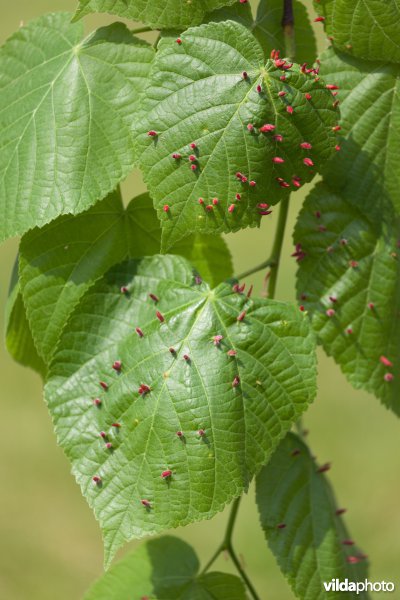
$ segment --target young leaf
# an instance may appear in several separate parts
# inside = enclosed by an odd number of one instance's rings
[[[278,447],[268,465],[264,467],[257,477],[256,484],[256,494],[261,523],[271,550],[275,556],[280,567],[297,597],[303,600],[315,600],[324,598],[339,597],[340,593],[335,594],[324,592],[324,582],[329,584],[332,579],[347,580],[354,582],[364,580],[367,576],[367,564],[364,556],[351,540],[338,509],[330,484],[313,459],[306,445],[296,435],[288,434]],[[356,597],[367,599],[369,594],[361,592]]]
[[[282,25],[283,8],[283,4],[282,0],[260,0],[254,25],[254,34],[259,41],[267,55],[274,49],[280,50],[283,55],[285,52],[285,44]],[[296,50],[296,61],[299,63],[307,62],[312,64],[315,60],[317,55],[317,49],[315,35],[311,25],[306,6],[299,0],[294,0],[293,3],[295,46]]]
[[[365,0],[361,2],[357,0],[314,0],[315,8],[321,16],[325,17],[325,29],[336,48],[362,58],[373,60],[400,62],[400,44],[399,40],[400,12],[400,0]]]
[[[312,74],[303,73],[297,65],[286,71],[287,64],[268,60],[265,66],[262,48],[249,30],[239,23],[229,21],[209,24],[187,30],[181,37],[181,44],[167,37],[161,40],[145,95],[141,132],[137,139],[141,153],[140,163],[163,226],[163,247],[167,248],[190,232],[234,231],[244,227],[258,225],[263,211],[258,205],[276,203],[304,182],[309,181],[334,151],[335,140],[332,130],[338,116],[331,95],[322,80],[316,81]],[[300,147],[305,141],[313,147],[307,150]],[[264,124],[274,131],[260,132]],[[278,92],[286,92],[285,97],[279,97]],[[211,205],[214,198],[219,202],[216,206]],[[304,158],[313,159],[305,165]],[[305,93],[311,93],[308,101]]]
[[[109,193],[132,168],[134,161],[132,122],[139,96],[144,86],[154,52],[151,46],[133,37],[124,25],[117,23],[98,30],[82,41],[83,25],[71,25],[69,13],[57,13],[43,16],[22,28],[7,41],[0,52],[0,208],[2,216],[0,224],[0,239],[23,233],[32,227],[44,225],[61,214],[81,212]]]
[[[247,294],[233,291],[231,285],[223,284],[212,290],[195,275],[185,259],[174,256],[157,256],[139,261],[130,261],[113,269],[85,295],[65,328],[53,361],[45,393],[60,444],[72,462],[74,474],[103,529],[107,564],[124,541],[211,517],[247,487],[252,477],[266,461],[281,438],[313,399],[315,392],[315,366],[314,343],[308,321],[296,307],[279,302],[248,298]],[[101,478],[101,485],[93,485],[92,477]]]
[[[324,170],[325,179],[333,189],[344,191],[347,198],[356,198],[356,204],[361,202],[377,209],[377,214],[381,214],[388,197],[400,213],[400,175],[398,167],[398,158],[400,154],[400,106],[396,99],[399,92],[400,65],[364,61],[341,54],[337,54],[331,48],[321,56],[321,76],[340,87],[337,98],[341,100],[341,134],[349,138],[341,146],[341,150]]]
[[[154,29],[160,29],[177,28],[182,29],[192,25],[196,25],[201,23],[206,13],[224,6],[234,4],[238,0],[193,0],[189,2],[186,0],[79,0],[79,5],[74,18],[76,20],[94,12],[104,12],[112,14],[128,19],[141,21],[149,25]]]
[[[198,575],[199,567],[199,561],[192,547],[180,539],[170,536],[165,536],[142,544],[138,549],[126,555],[93,585],[85,596],[83,600],[119,600],[130,597],[133,590],[136,598],[153,598],[159,600],[227,600],[246,600],[246,595],[242,581],[236,576],[223,573],[212,572],[204,575]]]
[[[35,347],[25,309],[19,287],[17,267],[18,261],[16,263],[11,282],[9,295],[6,306],[6,313],[5,317],[6,329],[6,346],[8,351],[15,361],[36,371],[43,377],[45,376],[46,368]]]
[[[20,249],[20,267],[21,287],[34,339],[39,352],[48,364],[53,354],[61,333],[69,317],[85,291],[112,266],[129,257],[134,258],[158,253],[160,249],[161,235],[160,225],[148,193],[133,199],[125,211],[119,189],[104,200],[87,211],[76,216],[62,216],[43,228],[33,230],[23,237]],[[229,250],[220,236],[192,236],[174,247],[174,252],[188,258],[215,284],[232,276],[232,266]]]
[[[333,357],[352,384],[357,388],[362,388],[375,394],[387,406],[400,416],[400,350],[398,341],[400,334],[400,268],[399,251],[400,229],[399,219],[392,216],[392,224],[384,214],[378,220],[363,203],[363,194],[349,201],[323,184],[318,184],[308,197],[300,214],[294,235],[295,243],[301,243],[305,257],[300,261],[297,282],[298,293],[311,316],[313,327],[326,352]]]

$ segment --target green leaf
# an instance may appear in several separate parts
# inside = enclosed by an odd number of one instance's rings
[[[203,21],[204,23],[225,21],[230,20],[240,23],[250,29],[252,29],[254,21],[251,6],[249,2],[243,3],[237,2],[232,6],[226,6],[207,14]]]
[[[282,0],[260,0],[254,25],[254,33],[266,53],[269,54],[272,49],[277,49],[281,51],[281,55],[285,55],[285,43],[282,26],[283,6]],[[316,38],[305,6],[300,0],[294,0],[293,5],[296,60],[299,63],[307,62],[312,63],[316,60],[317,53]]]
[[[133,199],[125,211],[119,190],[87,211],[76,216],[62,216],[42,229],[36,229],[23,236],[20,249],[20,267],[21,287],[34,339],[38,350],[48,364],[53,354],[61,333],[70,315],[87,289],[111,267],[129,257],[133,258],[159,253],[162,232],[148,193]],[[232,265],[228,248],[220,236],[191,236],[174,248],[174,252],[188,258],[215,284],[232,276]]]
[[[186,0],[79,0],[79,5],[74,18],[76,20],[94,12],[104,12],[120,16],[128,19],[141,21],[149,25],[154,29],[185,28],[191,25],[196,25],[201,23],[206,13],[224,6],[233,4],[238,0],[192,0],[189,2]]]
[[[161,39],[143,104],[142,128],[137,140],[142,152],[140,163],[163,228],[163,248],[167,248],[190,232],[229,232],[260,223],[259,203],[275,204],[297,187],[291,184],[294,176],[300,177],[303,183],[312,179],[315,171],[302,162],[309,154],[318,170],[332,154],[335,143],[332,127],[337,121],[337,111],[333,106],[332,97],[321,79],[317,83],[311,74],[303,74],[296,64],[287,75],[287,82],[281,81],[282,71],[269,59],[265,67],[262,48],[248,29],[235,21],[211,23],[184,32],[181,45],[168,38]],[[260,133],[258,129],[266,123],[276,126],[275,132]],[[312,150],[303,150],[298,146],[304,141],[312,144]],[[206,210],[215,197],[220,203],[211,210]],[[236,175],[239,171],[248,178],[244,184]],[[282,188],[277,176],[289,183],[288,188]],[[283,142],[274,141],[274,133],[283,135]],[[284,164],[273,163],[275,157],[284,159]],[[287,96],[278,98],[278,92],[287,90]],[[181,160],[172,158],[175,152],[182,156]],[[287,113],[287,106],[293,106],[293,114]],[[248,124],[254,124],[254,132],[248,131]],[[313,100],[308,101],[305,96],[310,91]],[[235,201],[235,194],[241,194],[241,201]],[[190,146],[191,142],[198,145],[194,152]],[[170,205],[170,211],[164,212],[164,205]],[[204,199],[205,205],[199,204],[199,197]],[[249,185],[250,181],[256,182],[255,188]],[[257,92],[259,84],[263,91]],[[159,135],[150,136],[149,131]],[[233,212],[227,210],[232,204]]]
[[[348,138],[341,146],[341,150],[324,170],[325,179],[333,189],[343,191],[348,199],[355,198],[355,204],[361,202],[377,209],[377,214],[381,214],[389,199],[400,213],[400,173],[398,167],[400,156],[400,105],[397,100],[400,90],[399,84],[400,66],[392,64],[364,61],[341,54],[336,54],[331,48],[321,56],[321,73],[327,82],[338,85],[340,89],[338,97],[340,101],[342,134]]]
[[[45,376],[46,368],[35,347],[22,298],[20,291],[18,280],[18,259],[15,264],[11,281],[9,295],[6,306],[6,313],[5,318],[6,328],[6,346],[8,351],[15,361],[36,371],[43,377]]]
[[[308,322],[295,306],[262,299],[251,300],[245,294],[234,292],[230,284],[223,284],[212,290],[198,279],[185,259],[174,256],[156,256],[138,261],[130,261],[113,269],[85,295],[65,328],[53,361],[45,393],[60,444],[72,462],[74,474],[103,529],[107,564],[124,541],[211,517],[247,488],[252,477],[266,461],[281,438],[312,400],[315,394],[315,344]],[[92,476],[101,477],[102,486],[93,485]],[[113,369],[114,361],[122,361],[120,373]],[[163,479],[160,474],[171,469],[171,476]],[[148,500],[151,508],[145,509],[140,500]],[[155,303],[149,296],[150,292],[160,299]],[[165,322],[160,323],[156,310],[162,314]],[[120,286],[127,286],[127,294],[121,294]],[[134,330],[141,327],[143,338]],[[108,384],[105,392],[100,382]],[[219,342],[213,336],[224,336]],[[104,442],[113,444],[109,450]]]
[[[0,52],[0,209],[2,216],[0,227],[0,240],[22,233],[35,226],[43,225],[61,214],[81,212],[109,193],[132,168],[134,161],[134,138],[132,132],[132,122],[154,53],[152,47],[133,37],[124,25],[119,23],[98,30],[82,41],[83,25],[70,25],[70,13],[57,13],[43,16],[22,28],[7,41]]]
[[[333,43],[336,48],[362,58],[373,60],[400,62],[400,39],[399,35],[400,17],[400,4],[399,0],[339,0],[314,0],[315,7],[319,15],[325,17],[325,28]]]
[[[342,542],[351,542],[342,518],[335,513],[338,509],[332,489],[327,479],[316,464],[307,447],[296,435],[288,434],[275,452],[268,465],[263,468],[256,480],[256,494],[261,523],[271,550],[275,556],[280,567],[297,597],[303,600],[321,600],[327,598],[341,598],[344,592],[326,593],[324,587],[324,582],[328,583],[333,579],[345,580],[346,578],[351,582],[364,581],[367,576],[367,563],[364,556],[357,547]],[[362,592],[357,595],[353,593],[348,594],[352,598],[368,598],[368,594]]]
[[[400,326],[398,317],[400,310],[400,259],[399,255],[400,223],[394,216],[390,225],[375,216],[363,202],[362,193],[350,202],[324,185],[320,183],[309,195],[300,214],[294,235],[295,242],[301,244],[306,256],[299,264],[297,284],[298,293],[302,303],[310,313],[313,327],[326,352],[333,357],[352,384],[375,394],[387,406],[400,416],[400,350],[399,346]],[[383,356],[394,364],[393,368],[385,366]],[[393,381],[386,381],[386,377],[394,375]]]
[[[247,600],[243,584],[239,578],[233,575],[213,572],[198,576],[199,564],[197,556],[191,546],[179,539],[170,535],[143,543],[137,550],[126,555],[93,585],[85,596],[83,600],[119,600],[130,597],[133,590],[136,598],[150,598],[160,600],[231,600]]]

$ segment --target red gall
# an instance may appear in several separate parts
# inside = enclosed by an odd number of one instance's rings
[[[119,360],[118,360],[114,362],[112,366],[113,369],[119,372],[122,368],[122,362]]]
[[[388,367],[393,367],[393,363],[386,357],[382,355],[381,357],[380,355],[380,362],[384,365]]]
[[[167,479],[171,477],[172,475],[172,471],[168,469],[161,473],[161,478],[163,479]]]
[[[331,464],[329,463],[325,463],[324,465],[320,466],[317,470],[318,473],[323,473],[329,471],[331,467]]]
[[[240,378],[239,376],[235,376],[235,377],[232,383],[232,387],[235,388],[239,386],[240,384]]]
[[[165,319],[163,315],[158,311],[156,311],[156,316],[158,320],[162,323],[166,320]]]
[[[263,133],[268,132],[274,131],[276,127],[275,125],[271,124],[265,124],[258,130]]]
[[[144,337],[144,334],[141,328],[137,326],[135,330],[139,337],[142,338]]]

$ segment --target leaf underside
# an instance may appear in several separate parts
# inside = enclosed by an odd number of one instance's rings
[[[46,368],[36,349],[28,321],[26,317],[26,312],[17,276],[17,261],[14,270],[6,306],[5,323],[5,328],[6,332],[5,339],[7,350],[14,360],[24,366],[30,367],[43,377],[45,376]]]
[[[295,307],[272,301],[248,299],[245,294],[233,292],[230,285],[222,284],[212,291],[194,275],[191,266],[181,257],[157,256],[139,261],[130,261],[114,268],[85,295],[65,328],[52,364],[45,392],[60,443],[73,463],[73,471],[103,530],[107,564],[124,541],[213,516],[247,487],[252,477],[266,461],[280,439],[313,399],[315,392],[315,369],[314,340],[307,320]],[[119,374],[112,367],[115,360],[123,362]],[[101,477],[102,485],[93,485],[92,476]],[[163,480],[161,473],[171,469],[171,476]],[[143,499],[149,501],[151,508],[146,510],[141,503]],[[156,316],[156,309],[165,317],[162,324]],[[107,391],[101,390],[101,380],[109,386]],[[160,299],[156,303],[148,296],[153,293]],[[128,292],[121,295],[120,286],[127,286]],[[144,336],[137,335],[135,327],[140,327]],[[93,398],[99,398],[100,406],[93,405]],[[216,343],[214,336],[223,337]]]
[[[322,600],[326,598],[339,599],[343,597],[343,592],[325,592],[324,582],[329,583],[333,578],[343,581],[347,578],[351,582],[364,581],[368,574],[367,570],[368,566],[365,555],[352,543],[342,517],[336,513],[338,509],[332,489],[325,475],[320,472],[306,445],[295,434],[288,434],[276,450],[268,465],[264,467],[257,477],[256,484],[256,494],[261,523],[269,545],[283,573],[288,580],[296,596],[302,600]],[[362,592],[357,595],[349,592],[351,598],[369,598],[368,593]]]
[[[123,206],[119,190],[78,216],[62,216],[43,228],[33,230],[23,237],[20,248],[20,282],[28,317],[36,345],[44,360],[49,363],[66,322],[86,290],[110,268],[126,259],[156,254],[160,251],[161,237],[160,225],[148,194],[144,194],[132,200],[125,210]],[[226,244],[220,236],[190,236],[174,247],[173,252],[189,259],[196,268],[202,271],[207,279],[215,285],[232,276],[232,262]]]
[[[105,12],[129,19],[142,21],[155,29],[183,28],[201,23],[206,13],[210,12],[221,7],[233,4],[239,0],[124,0],[79,0],[79,4],[74,19],[74,21],[94,12]]]
[[[325,29],[337,49],[358,57],[370,60],[378,60],[400,62],[400,43],[399,39],[400,15],[400,0],[315,0],[314,5],[319,15],[325,17]]]
[[[56,13],[43,16],[23,27],[9,39],[0,51],[0,210],[2,217],[0,224],[0,240],[25,232],[35,226],[44,225],[61,214],[82,212],[109,193],[134,165],[134,137],[132,131],[132,123],[154,54],[152,47],[132,36],[124,24],[116,23],[98,30],[82,41],[83,24],[71,25],[69,13]]]
[[[190,29],[181,36],[181,45],[169,37],[161,40],[144,97],[140,132],[138,138],[140,164],[163,226],[163,249],[167,248],[190,232],[226,232],[260,224],[260,204],[274,204],[297,188],[294,181],[297,176],[301,184],[311,180],[315,173],[333,154],[336,141],[332,127],[336,124],[338,113],[331,94],[321,79],[316,81],[314,75],[301,72],[297,64],[288,72],[275,66],[274,61],[268,60],[265,66],[263,50],[251,32],[240,23],[229,21],[221,23],[211,23]],[[277,128],[273,131],[262,133],[258,130],[266,123]],[[304,150],[299,145],[304,142],[311,143],[312,149]],[[305,165],[304,158],[311,158],[314,167]],[[283,141],[276,141],[275,134],[283,135]],[[284,97],[277,96],[280,91],[288,92]],[[312,99],[306,100],[305,93],[310,93]],[[287,110],[288,106],[294,108],[291,115]],[[249,124],[255,126],[252,131],[247,130]],[[238,178],[241,173],[247,179]],[[177,153],[181,158],[172,158]],[[214,197],[218,204],[213,206]]]
[[[150,598],[158,600],[228,600],[246,600],[246,595],[242,581],[238,577],[224,573],[211,572],[204,575],[198,575],[199,567],[199,561],[192,547],[178,538],[169,536],[145,542],[139,549],[126,555],[93,585],[85,596],[83,600],[119,600],[130,597],[133,590],[136,598]]]

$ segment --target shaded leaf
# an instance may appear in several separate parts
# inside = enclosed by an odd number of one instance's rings
[[[20,291],[18,280],[18,259],[15,264],[11,281],[9,295],[6,306],[5,325],[6,333],[5,340],[7,349],[13,359],[24,366],[30,367],[44,377],[46,369],[42,360],[39,356],[35,347],[22,298]]]
[[[124,18],[141,21],[149,25],[154,29],[185,28],[191,25],[196,25],[201,23],[206,13],[226,5],[233,5],[238,0],[192,0],[189,2],[186,0],[79,0],[79,5],[74,18],[76,20],[94,12],[104,12],[116,15]]]
[[[308,322],[296,307],[273,301],[250,299],[244,294],[233,292],[230,285],[222,284],[213,290],[197,279],[186,259],[170,256],[157,256],[139,261],[131,261],[114,268],[86,294],[67,324],[55,355],[45,392],[60,444],[72,462],[74,474],[103,529],[107,564],[124,541],[211,517],[247,487],[252,477],[268,458],[280,439],[313,399],[315,392],[315,366],[314,341]],[[102,485],[93,485],[92,476],[101,477]],[[113,369],[114,361],[122,361],[120,372]],[[158,303],[149,298],[150,292],[158,297]],[[127,287],[127,294],[119,293],[122,285]],[[169,470],[172,476],[163,478],[162,473]],[[143,507],[142,500],[150,502],[150,508]],[[140,326],[143,338],[134,330]],[[105,392],[100,382],[108,384]]]
[[[362,58],[373,60],[400,62],[400,40],[399,36],[400,18],[400,0],[315,0],[314,5],[319,15],[325,17],[325,28],[333,43],[336,48]]]
[[[356,546],[350,544],[351,540],[341,516],[335,513],[338,509],[332,489],[326,477],[320,472],[306,445],[296,435],[288,434],[278,447],[268,465],[264,467],[257,477],[256,484],[256,494],[261,523],[271,550],[275,556],[280,567],[297,597],[306,600],[322,600],[328,598],[342,598],[343,592],[325,592],[324,582],[329,583],[333,578],[343,581],[347,578],[351,582],[364,581],[368,574],[366,558]],[[350,598],[369,598],[368,594],[364,592],[357,594],[348,592]]]
[[[20,267],[21,287],[36,346],[46,362],[50,360],[66,322],[85,291],[112,266],[129,257],[133,258],[158,253],[160,249],[161,233],[160,225],[148,194],[133,199],[125,211],[119,190],[87,211],[76,216],[62,216],[44,228],[33,230],[23,237],[20,249]],[[219,236],[191,236],[174,248],[174,252],[190,259],[215,284],[232,276],[232,263],[226,244]]]
[[[203,21],[204,23],[230,20],[238,22],[250,29],[253,27],[253,16],[251,6],[249,2],[243,3],[237,2],[232,6],[226,6],[207,14]]]
[[[22,28],[7,41],[0,52],[0,208],[2,215],[0,226],[0,239],[23,233],[32,227],[44,225],[61,214],[81,212],[109,193],[131,169],[134,163],[132,116],[137,110],[138,99],[145,83],[154,52],[150,45],[133,37],[124,25],[117,23],[98,30],[82,41],[83,25],[70,25],[70,13],[56,13],[43,16]]]
[[[199,561],[191,546],[179,539],[171,536],[166,536],[145,543],[137,550],[128,554],[114,566],[94,584],[85,596],[83,600],[120,600],[124,598],[129,598],[133,590],[136,598],[147,597],[158,600],[227,600],[247,600],[243,584],[237,576],[221,573],[208,573],[204,575],[198,575],[199,567]]]
[[[373,393],[395,412],[400,415],[400,258],[399,254],[400,222],[394,216],[390,225],[375,217],[364,203],[362,194],[350,202],[344,197],[320,183],[308,197],[300,214],[294,235],[295,243],[301,243],[306,256],[299,264],[297,284],[298,293],[302,303],[310,313],[313,327],[326,352],[333,357],[354,387],[361,388]],[[384,364],[382,357],[394,364],[392,368]],[[393,382],[385,379],[394,375]]]
[[[163,247],[167,248],[190,232],[226,232],[260,224],[259,203],[276,203],[296,188],[291,179],[298,176],[302,183],[311,179],[316,171],[302,162],[309,154],[318,170],[332,154],[335,142],[332,128],[337,118],[331,95],[322,80],[316,81],[312,75],[302,73],[296,64],[286,76],[287,82],[281,81],[283,71],[269,59],[265,67],[262,48],[248,29],[235,21],[207,24],[185,31],[180,45],[170,38],[161,39],[145,96],[141,132],[137,140],[142,151],[140,163],[163,226]],[[276,126],[275,132],[260,133],[258,129],[265,124]],[[302,150],[299,145],[304,141],[312,144],[312,150]],[[218,199],[218,205],[207,211],[214,197]],[[284,142],[276,142],[273,134],[281,134]],[[284,164],[274,163],[273,158],[284,159]],[[287,91],[286,97],[278,97],[278,91]],[[246,183],[237,177],[238,172],[247,178]],[[305,92],[313,94],[310,102],[305,97]],[[293,115],[287,112],[288,105],[293,107]],[[254,124],[253,132],[248,130],[248,124]],[[164,205],[170,206],[170,211],[164,212]],[[240,193],[241,199],[236,202],[235,195]],[[199,204],[199,198],[204,198],[204,205]],[[177,153],[182,159],[172,158]],[[189,146],[196,143],[196,150]],[[260,84],[262,92],[256,90]]]
[[[389,199],[400,212],[400,173],[398,167],[400,156],[400,122],[399,83],[400,66],[392,64],[364,61],[336,53],[331,48],[321,56],[321,74],[329,83],[338,85],[340,89],[338,97],[340,100],[342,135],[347,137],[346,143],[341,143],[341,150],[327,166],[324,170],[325,179],[332,188],[343,191],[350,201],[353,196],[355,204],[362,202],[381,215]]]
[[[281,55],[285,55],[285,44],[282,25],[283,8],[283,4],[282,0],[260,0],[257,11],[257,15],[254,24],[254,33],[268,56],[272,49],[277,49],[281,51]],[[315,60],[317,55],[317,50],[315,34],[311,25],[306,6],[300,0],[294,0],[293,5],[296,60],[299,63],[307,62],[312,64]]]

